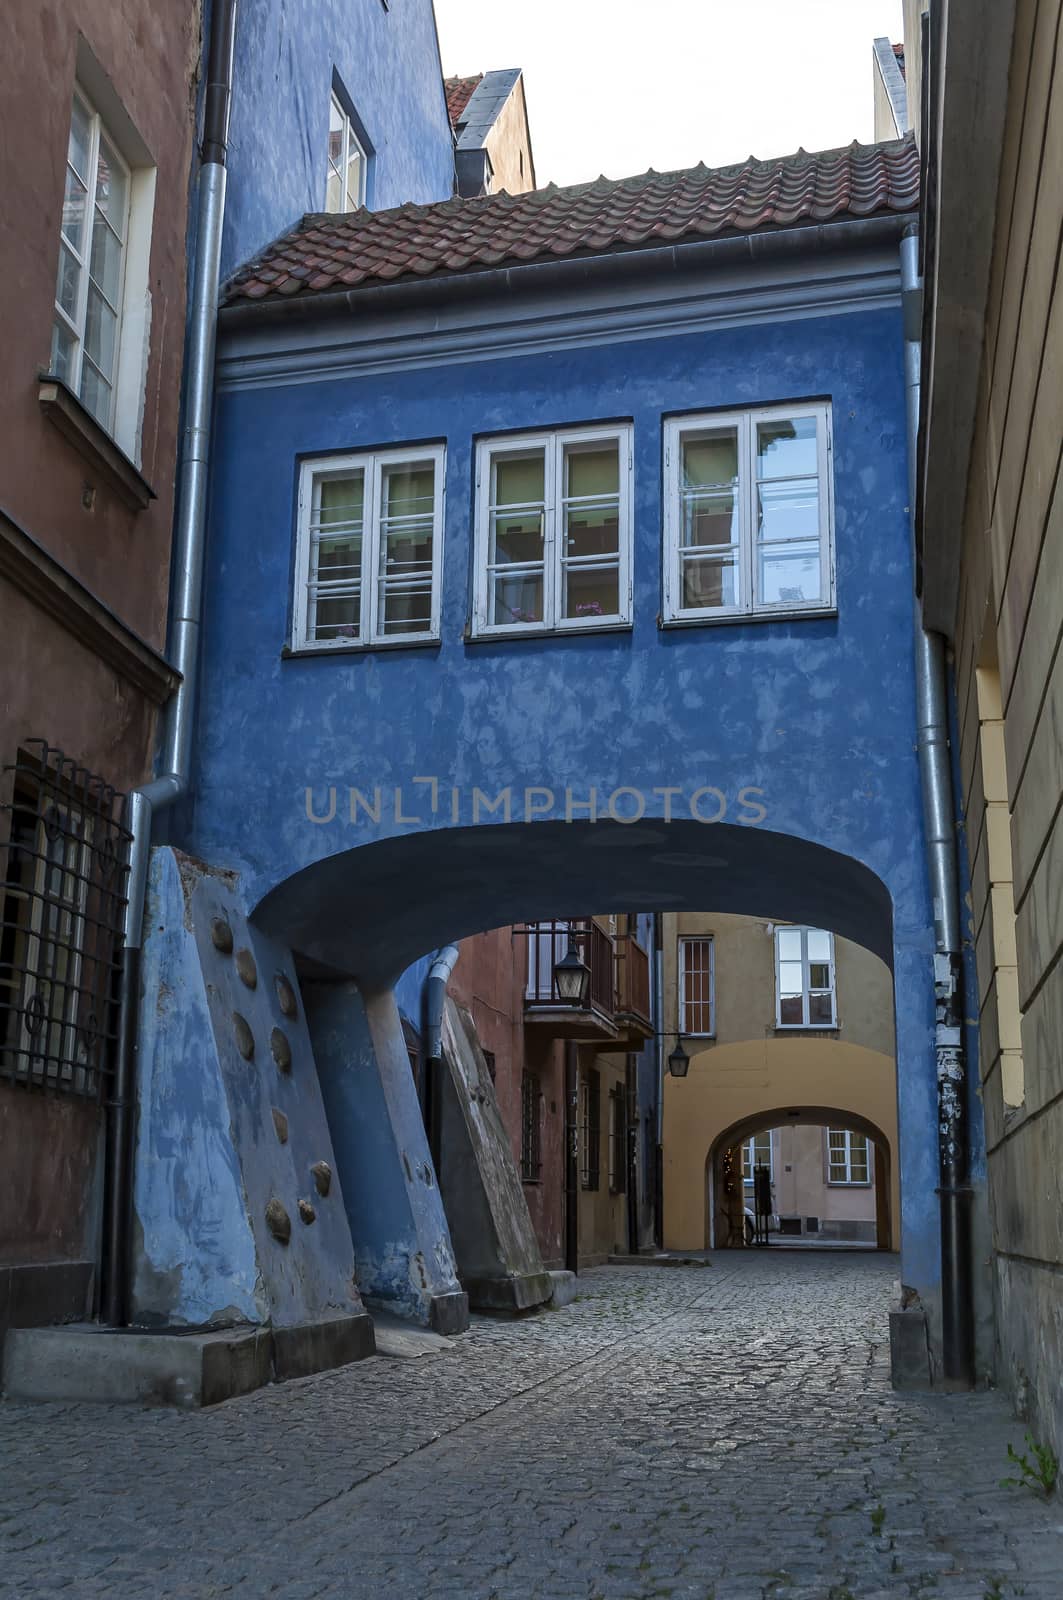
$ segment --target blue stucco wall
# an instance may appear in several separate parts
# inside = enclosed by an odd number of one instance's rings
[[[323,210],[330,94],[335,72],[373,147],[366,200],[373,209],[445,199],[453,193],[453,143],[446,108],[431,0],[403,0],[386,11],[380,0],[316,0],[313,5],[294,8],[280,0],[239,7],[234,68],[228,194],[222,253],[222,278],[309,212]]]
[[[488,793],[537,785],[607,795],[622,784],[644,791],[648,818],[665,814],[654,787],[715,785],[728,799],[727,823],[752,823],[735,798],[745,785],[762,790],[763,831],[828,847],[871,870],[888,892],[893,924],[885,929],[896,978],[905,1278],[932,1296],[938,1277],[931,933],[914,731],[912,578],[908,531],[900,311],[887,308],[662,337],[499,360],[408,370],[282,387],[234,389],[219,396],[196,800],[190,844],[198,853],[241,869],[249,904],[315,861],[340,861],[364,844],[436,827],[442,854],[450,836],[445,813],[404,824],[387,803],[380,822],[349,821],[342,797],[334,823],[315,827],[305,815],[307,785],[323,803],[328,784],[402,789],[411,803],[414,775],[435,775],[468,797],[474,784]],[[824,397],[833,401],[838,617],[661,630],[661,417],[673,412]],[[470,644],[462,638],[469,610],[474,441],[478,434],[610,419],[633,418],[635,489],[634,626],[630,632]],[[300,454],[445,438],[447,469],[442,641],[437,647],[283,660],[291,590],[296,463]],[[468,865],[479,886],[481,927],[521,914],[504,899],[513,857],[501,851]],[[624,909],[622,853],[604,850],[592,910]],[[757,885],[756,903],[724,908],[802,919],[783,876]],[[393,915],[414,918],[433,901],[433,879],[420,868],[390,903]],[[473,926],[441,927],[444,906],[407,959]],[[554,915],[572,914],[558,857]],[[351,902],[340,895],[321,917],[352,920]],[[660,906],[682,910],[682,889]]]

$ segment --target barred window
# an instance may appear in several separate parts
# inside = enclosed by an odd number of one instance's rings
[[[600,1180],[600,1078],[597,1069],[588,1069],[581,1075],[579,1090],[579,1138],[581,1187],[586,1190],[598,1190]]]
[[[625,1086],[617,1084],[610,1090],[609,1101],[609,1188],[611,1194],[622,1194],[626,1192],[627,1146],[627,1099]]]
[[[521,1177],[524,1182],[535,1183],[540,1181],[542,1168],[541,1155],[541,1093],[539,1079],[536,1074],[526,1071],[522,1074],[521,1093],[522,1118],[521,1123]]]
[[[680,938],[678,947],[679,967],[679,1030],[682,1035],[711,1037],[715,1030],[714,1003],[714,946],[712,936],[691,938]]]
[[[41,741],[31,741],[5,773],[8,799],[0,808],[8,817],[0,906],[0,1080],[96,1097],[110,1068],[116,1020],[114,991],[130,837],[121,822],[122,795]]]

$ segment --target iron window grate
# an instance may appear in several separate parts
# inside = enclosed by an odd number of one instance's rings
[[[124,824],[124,795],[42,740],[32,740],[18,752],[15,764],[4,769],[4,797],[0,810],[7,814],[6,841],[0,852],[0,1081],[97,1099],[111,1070],[117,1020],[115,994],[131,836]]]

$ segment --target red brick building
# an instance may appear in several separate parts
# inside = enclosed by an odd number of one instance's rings
[[[0,397],[0,616],[0,1202],[0,1330],[84,1314],[97,1293],[115,925],[121,913],[121,795],[150,774],[157,715],[176,683],[163,658],[185,324],[187,225],[201,41],[198,0],[160,8],[141,0],[45,0],[6,7],[0,25],[4,126],[0,171],[5,199],[3,305],[5,380]]]

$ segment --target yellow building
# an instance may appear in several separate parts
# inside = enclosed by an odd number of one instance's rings
[[[665,1045],[679,1035],[690,1062],[686,1077],[665,1076],[663,1119],[663,1227],[665,1248],[689,1250],[744,1242],[747,1189],[742,1180],[742,1145],[755,1135],[778,1129],[775,1203],[781,1220],[798,1189],[781,1168],[803,1166],[806,1194],[818,1159],[821,1193],[831,1196],[817,1220],[866,1222],[865,1205],[839,1200],[836,1191],[859,1187],[874,1197],[875,1236],[881,1248],[898,1248],[899,1238],[896,1084],[892,978],[884,963],[860,947],[826,932],[731,915],[669,914],[662,919]],[[866,1148],[866,1184],[859,1152]],[[861,1138],[842,1144],[844,1131]]]

